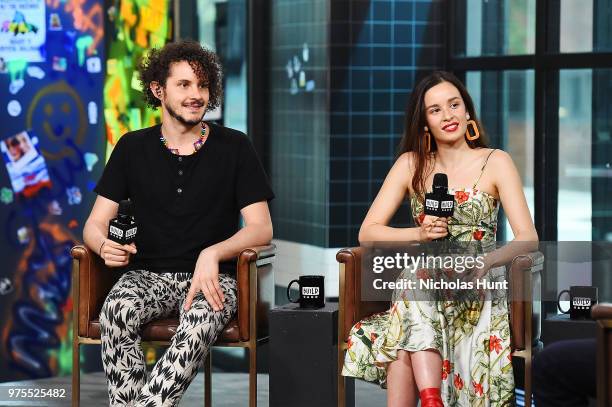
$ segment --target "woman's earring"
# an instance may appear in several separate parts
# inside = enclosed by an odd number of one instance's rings
[[[426,128],[424,136],[425,138],[425,143],[426,153],[429,153],[431,150],[431,136],[427,129],[428,128]]]
[[[480,135],[476,122],[473,120],[468,120],[467,123],[467,127],[465,135],[466,140],[471,141],[477,140],[480,136]],[[470,131],[470,126],[472,127],[472,131]]]

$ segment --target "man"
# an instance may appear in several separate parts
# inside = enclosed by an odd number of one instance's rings
[[[268,244],[272,237],[272,226],[267,201],[274,198],[266,176],[250,142],[243,133],[202,121],[205,112],[219,106],[221,94],[221,69],[216,55],[192,41],[184,41],[153,50],[140,66],[140,77],[147,102],[154,107],[161,106],[162,124],[126,134],[118,142],[95,189],[98,195],[84,229],[84,243],[101,256],[108,267],[123,267],[126,271],[112,289],[105,301],[100,316],[103,363],[111,405],[164,406],[176,405],[195,376],[211,345],[236,311],[237,305],[234,259],[244,247]],[[147,379],[144,359],[140,346],[140,327],[151,319],[180,314],[180,324],[170,346],[156,364]],[[118,202],[130,198],[138,230],[135,244],[121,245],[107,239],[108,223],[117,214]],[[240,214],[245,226],[239,229]]]
[[[553,343],[547,346],[535,356],[533,364],[533,390],[536,407],[586,407],[590,405],[589,399],[595,399],[597,391],[596,386],[596,368],[597,348],[595,339],[582,339],[578,340],[565,340]]]

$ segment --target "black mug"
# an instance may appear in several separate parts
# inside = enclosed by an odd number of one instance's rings
[[[300,276],[299,279],[292,280],[287,287],[287,297],[290,302],[295,303],[299,303],[301,308],[321,308],[325,306],[324,276],[314,275],[307,275],[303,276]],[[293,283],[298,283],[299,289],[299,297],[295,300],[290,297],[290,290]]]
[[[570,290],[563,290],[558,294],[557,306],[560,312],[566,314],[570,314],[570,318],[573,319],[590,318],[591,308],[598,302],[598,288],[591,286],[570,286]],[[570,307],[567,311],[561,310],[560,302],[561,296],[565,293],[569,293],[570,297]]]

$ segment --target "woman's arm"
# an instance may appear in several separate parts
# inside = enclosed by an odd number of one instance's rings
[[[509,263],[517,256],[537,250],[538,246],[538,236],[529,211],[518,171],[509,154],[498,149],[492,156],[490,163],[495,185],[500,197],[501,203],[515,237],[511,243],[487,255],[487,263],[492,267]]]
[[[438,226],[434,227],[428,220],[421,227],[403,228],[396,228],[388,226],[391,219],[401,204],[407,191],[409,191],[413,172],[413,163],[411,153],[404,153],[397,160],[388,174],[380,190],[370,208],[360,228],[359,237],[359,243],[379,241],[421,241],[441,238],[447,236],[446,218],[438,219]]]

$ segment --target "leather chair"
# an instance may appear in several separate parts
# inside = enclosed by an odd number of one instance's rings
[[[245,248],[240,254],[237,261],[238,305],[237,315],[225,328],[213,346],[239,347],[249,349],[249,407],[255,407],[257,403],[257,371],[256,366],[257,344],[268,340],[268,311],[274,304],[274,289],[272,263],[275,253],[275,245]],[[84,246],[76,246],[70,251],[73,258],[72,279],[72,296],[75,306],[73,314],[73,357],[72,380],[72,406],[78,406],[80,401],[80,374],[79,353],[81,345],[100,344],[100,333],[99,314],[106,296],[121,274],[116,270],[106,267],[100,257]],[[178,317],[166,318],[152,321],[142,327],[142,341],[149,342],[160,345],[168,345],[178,326]],[[204,405],[208,407],[212,406],[211,387],[211,361],[209,352],[205,364],[205,386]]]
[[[510,307],[512,356],[524,359],[525,371],[525,406],[531,406],[531,363],[534,344],[539,343],[541,322],[541,302],[532,300],[540,298],[541,284],[541,277],[540,272],[543,267],[543,255],[539,251],[525,255],[518,256],[510,263],[510,289],[512,293],[512,298],[521,300],[512,301]],[[342,249],[337,253],[336,258],[339,263],[339,285],[338,346],[338,407],[345,407],[345,379],[341,374],[345,352],[348,347],[347,341],[350,330],[354,324],[366,317],[388,310],[390,305],[386,302],[361,300],[361,265],[362,247]]]
[[[592,317],[597,323],[597,403],[598,407],[608,407],[612,405],[612,303],[600,303],[593,307],[591,313]]]

